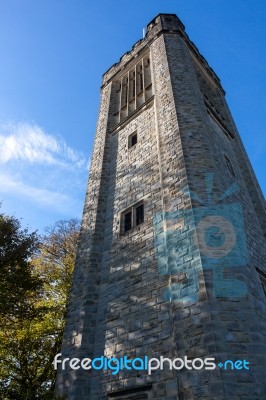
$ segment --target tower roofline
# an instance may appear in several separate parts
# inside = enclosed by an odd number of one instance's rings
[[[160,13],[147,24],[145,37],[139,40],[132,46],[131,50],[123,54],[118,62],[113,64],[103,75],[102,82],[103,82],[102,87],[109,83],[117,73],[126,68],[129,63],[141,53],[145,50],[146,46],[151,44],[157,37],[164,33],[175,34],[179,34],[186,43],[198,64],[200,64],[209,76],[215,83],[220,90],[225,94],[225,92],[221,85],[220,79],[199,51],[195,45],[190,39],[185,31],[185,26],[177,16],[176,14]]]
[[[183,30],[185,30],[185,26],[182,22],[178,17],[176,14],[170,13],[161,13],[157,14],[147,25],[147,29],[149,25],[155,23],[156,19],[159,17],[173,17],[178,20],[179,24],[182,26]]]

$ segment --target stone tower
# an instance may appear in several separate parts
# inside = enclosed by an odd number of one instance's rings
[[[104,74],[101,92],[101,102],[72,289],[68,309],[62,354],[59,358],[78,358],[72,362],[58,363],[57,393],[71,400],[175,400],[205,399],[214,400],[253,400],[266,398],[265,372],[266,294],[265,244],[266,224],[265,201],[247,156],[225,100],[225,93],[217,76],[186,34],[184,26],[176,15],[161,14],[148,24],[145,37],[140,41]],[[107,361],[102,357],[119,359],[125,356],[131,360],[138,358],[131,370],[124,367],[117,373],[102,363]],[[147,358],[166,358],[160,371],[158,361],[153,361],[153,371],[147,371]],[[93,365],[103,369],[81,368],[78,362],[86,358],[85,367],[96,358],[101,358]],[[206,358],[216,359],[209,370]]]

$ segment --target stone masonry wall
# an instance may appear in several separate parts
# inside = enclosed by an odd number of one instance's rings
[[[103,248],[103,229],[105,216],[106,190],[106,185],[108,185],[108,173],[106,170],[106,154],[108,151],[108,144],[105,140],[108,118],[109,107],[111,91],[111,85],[109,85],[102,90],[101,104],[91,164],[88,188],[86,195],[77,255],[70,297],[68,307],[66,321],[67,319],[62,347],[62,357],[75,357],[84,358],[93,352],[94,342],[94,331],[96,323],[96,318],[98,306],[98,296],[100,281],[101,268]],[[67,395],[68,399],[90,399],[90,386],[88,376],[82,371],[76,371],[67,369],[64,371],[59,370],[57,377],[57,382],[56,386],[58,396]]]
[[[175,15],[160,15],[149,24],[146,37],[104,74],[100,111],[83,216],[79,245],[62,349],[63,357],[121,357],[126,355],[130,358],[147,356],[154,357],[215,357],[219,360],[245,358],[249,360],[252,366],[250,371],[194,370],[155,371],[149,376],[146,371],[122,371],[115,375],[108,371],[59,371],[57,381],[57,394],[66,395],[68,400],[148,399],[157,400],[248,400],[265,399],[266,392],[262,377],[265,366],[265,298],[256,269],[265,270],[265,241],[263,235],[264,202],[224,98],[224,93],[219,80],[184,32],[184,27]],[[132,66],[140,55],[150,53],[153,91],[154,96],[114,129],[114,81]],[[235,230],[243,233],[238,246],[239,253],[211,263],[202,251],[199,224],[203,218],[213,216],[229,218]],[[121,229],[121,218],[124,211],[140,201],[144,202],[144,222],[125,233]],[[207,97],[214,104],[233,137],[228,136],[224,130],[210,114],[205,103]],[[138,143],[129,149],[128,136],[137,131]],[[232,164],[233,172],[228,168],[227,157]],[[233,184],[236,190],[226,193]]]
[[[238,259],[226,259],[211,266],[203,262],[204,278],[207,289],[207,301],[197,301],[196,310],[198,324],[193,322],[193,315],[190,309],[192,317],[191,325],[197,325],[189,331],[191,339],[182,345],[184,351],[187,347],[190,357],[209,353],[220,359],[248,357],[252,364],[252,373],[225,373],[218,376],[210,373],[201,386],[193,390],[193,384],[190,385],[190,397],[195,399],[195,394],[200,392],[201,398],[241,399],[248,398],[252,394],[261,400],[266,394],[262,376],[265,365],[265,298],[256,268],[265,268],[265,240],[249,192],[243,172],[243,158],[241,158],[237,131],[233,130],[234,139],[229,139],[209,117],[197,79],[189,51],[183,40],[172,35],[165,35],[166,46],[181,138],[184,153],[189,189],[201,197],[206,205],[207,180],[213,174],[213,185],[210,192],[212,198],[209,207],[219,216],[219,208],[222,204],[225,208],[237,204],[242,208],[245,234],[244,241],[247,247],[245,260],[238,264]],[[215,202],[235,181],[237,190],[231,196],[227,196],[215,206]],[[231,159],[236,176],[234,178],[226,166],[224,154]],[[202,205],[193,199],[194,216]],[[240,222],[237,216],[231,215],[233,226],[238,227]],[[211,320],[201,321],[206,311],[211,315]],[[197,338],[197,345],[192,349],[189,343]],[[196,326],[202,330],[201,335],[196,335]],[[207,341],[203,339],[208,331],[211,335]],[[224,94],[219,90],[220,102]],[[227,289],[231,285],[229,296]],[[181,327],[179,336],[183,336]],[[244,254],[244,247],[239,253]],[[230,121],[230,129],[234,124]],[[245,170],[250,167],[247,163]],[[214,290],[219,287],[219,291]]]

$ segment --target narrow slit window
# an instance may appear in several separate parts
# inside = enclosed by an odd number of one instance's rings
[[[256,268],[257,271],[259,275],[263,291],[265,296],[266,296],[266,274],[258,268]]]
[[[140,95],[143,91],[143,71],[142,64],[138,64],[137,67],[137,95]]]
[[[142,204],[136,207],[136,226],[139,225],[144,222],[144,205]]]
[[[143,91],[143,77],[142,64],[140,67],[140,91]]]
[[[108,400],[112,400],[110,399],[117,400],[148,400],[148,398],[150,398],[149,394],[151,389],[151,385],[147,385],[144,387],[133,387],[123,390],[119,390],[118,392],[110,393],[108,395]]]
[[[114,95],[112,104],[113,106],[113,115],[118,111],[120,112],[113,120],[113,127],[114,127],[121,123],[126,121],[134,112],[141,109],[142,105],[149,101],[153,96],[151,70],[151,65],[149,56],[145,55],[142,59],[138,59],[137,63],[123,73],[125,74],[119,77],[118,80],[113,82],[113,90],[112,95]]]
[[[233,175],[235,178],[235,172],[231,161],[225,154],[224,158],[225,157],[226,164],[228,169],[232,176]]]
[[[128,81],[127,77],[124,77],[122,85],[122,93],[121,106],[122,108],[127,106],[128,92]]]
[[[142,394],[134,393],[133,391],[127,390],[123,392],[122,393],[121,391],[119,395],[110,395],[109,394],[108,399],[121,400],[148,400],[148,398],[147,394]]]
[[[135,81],[136,83],[135,74],[135,70],[134,70],[130,72],[130,86],[129,97],[129,101],[131,101],[135,99]]]
[[[129,211],[125,214],[124,219],[124,232],[125,232],[129,231],[132,227],[132,211]]]
[[[261,279],[261,282],[264,294],[266,297],[266,279]]]
[[[137,132],[133,132],[129,137],[128,146],[128,148],[130,148],[136,145],[137,143]]]
[[[119,93],[121,90],[121,82],[118,82],[116,85],[116,93]]]
[[[136,84],[135,73],[134,71],[134,75],[132,83],[132,93],[134,99],[135,97],[135,88]]]

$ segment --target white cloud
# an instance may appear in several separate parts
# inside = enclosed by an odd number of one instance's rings
[[[72,148],[62,139],[47,133],[36,124],[24,123],[10,124],[0,125],[0,200],[3,204],[1,210],[10,214],[18,212],[26,224],[30,223],[32,227],[39,229],[61,218],[80,217],[85,193],[88,170],[88,161],[83,154]]]
[[[65,141],[54,136],[46,133],[38,126],[35,124],[23,123],[14,124],[11,123],[0,126],[0,163],[3,164],[13,160],[23,160],[32,163],[39,163],[49,165],[56,164],[67,168],[71,167],[86,168],[87,162],[84,156],[68,146]]]

